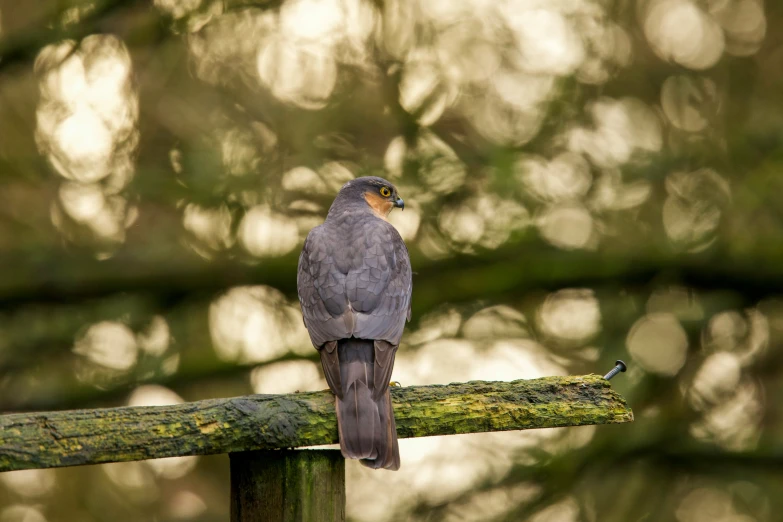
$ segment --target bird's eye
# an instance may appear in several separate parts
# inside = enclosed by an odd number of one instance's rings
[[[380,188],[380,194],[384,197],[389,197],[391,194],[391,192],[389,188],[384,186]]]

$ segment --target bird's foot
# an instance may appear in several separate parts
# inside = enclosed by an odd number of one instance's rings
[[[401,383],[398,381],[391,381],[389,384],[389,386],[394,387],[401,387]]]

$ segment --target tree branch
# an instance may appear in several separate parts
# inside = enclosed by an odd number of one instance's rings
[[[620,286],[647,286],[652,283],[677,284],[703,290],[732,290],[752,300],[783,292],[783,271],[779,271],[780,255],[772,249],[751,251],[716,250],[698,254],[677,254],[658,247],[630,251],[566,252],[552,248],[536,240],[528,239],[477,255],[457,254],[444,260],[430,260],[414,251],[411,258],[414,271],[414,316],[447,302],[463,302],[512,296],[532,290],[554,290],[571,287]],[[108,261],[81,258],[42,266],[27,258],[0,264],[3,273],[14,274],[13,278],[0,279],[0,308],[12,308],[31,302],[69,303],[127,292],[144,295],[169,302],[177,302],[197,294],[220,292],[236,285],[270,285],[290,296],[295,296],[297,250],[283,257],[266,259],[253,266],[230,260],[207,262],[196,259],[177,259],[176,267],[169,259],[142,259],[130,256],[120,256]]]
[[[13,64],[32,61],[41,49],[47,45],[69,39],[79,40],[92,33],[99,31],[98,26],[108,18],[115,15],[119,11],[141,3],[136,0],[103,0],[93,4],[92,8],[86,11],[77,24],[62,28],[62,19],[66,9],[54,9],[39,20],[36,26],[29,27],[0,39],[0,71]],[[88,7],[86,5],[76,7]]]
[[[0,416],[0,471],[106,463],[188,455],[212,454],[264,449],[278,449],[334,443],[338,441],[333,395],[327,391],[280,395],[256,395],[225,399],[214,399],[168,406],[114,408]],[[547,378],[506,382],[474,382],[392,389],[398,435],[404,438],[468,433],[630,422],[634,415],[623,398],[602,377],[591,375]]]

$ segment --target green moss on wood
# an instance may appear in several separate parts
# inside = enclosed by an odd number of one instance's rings
[[[169,406],[111,408],[0,416],[0,471],[82,465],[188,455],[224,453],[264,449],[279,449],[337,443],[337,430],[332,394],[326,391],[283,395],[258,395],[208,400]],[[398,435],[403,438],[466,433],[631,422],[634,416],[623,398],[602,377],[591,375],[547,378],[506,382],[474,382],[392,389]]]

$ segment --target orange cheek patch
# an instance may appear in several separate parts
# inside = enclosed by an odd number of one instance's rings
[[[392,209],[393,203],[377,194],[368,192],[364,194],[364,196],[367,202],[376,214],[383,219],[386,219],[386,217]]]

